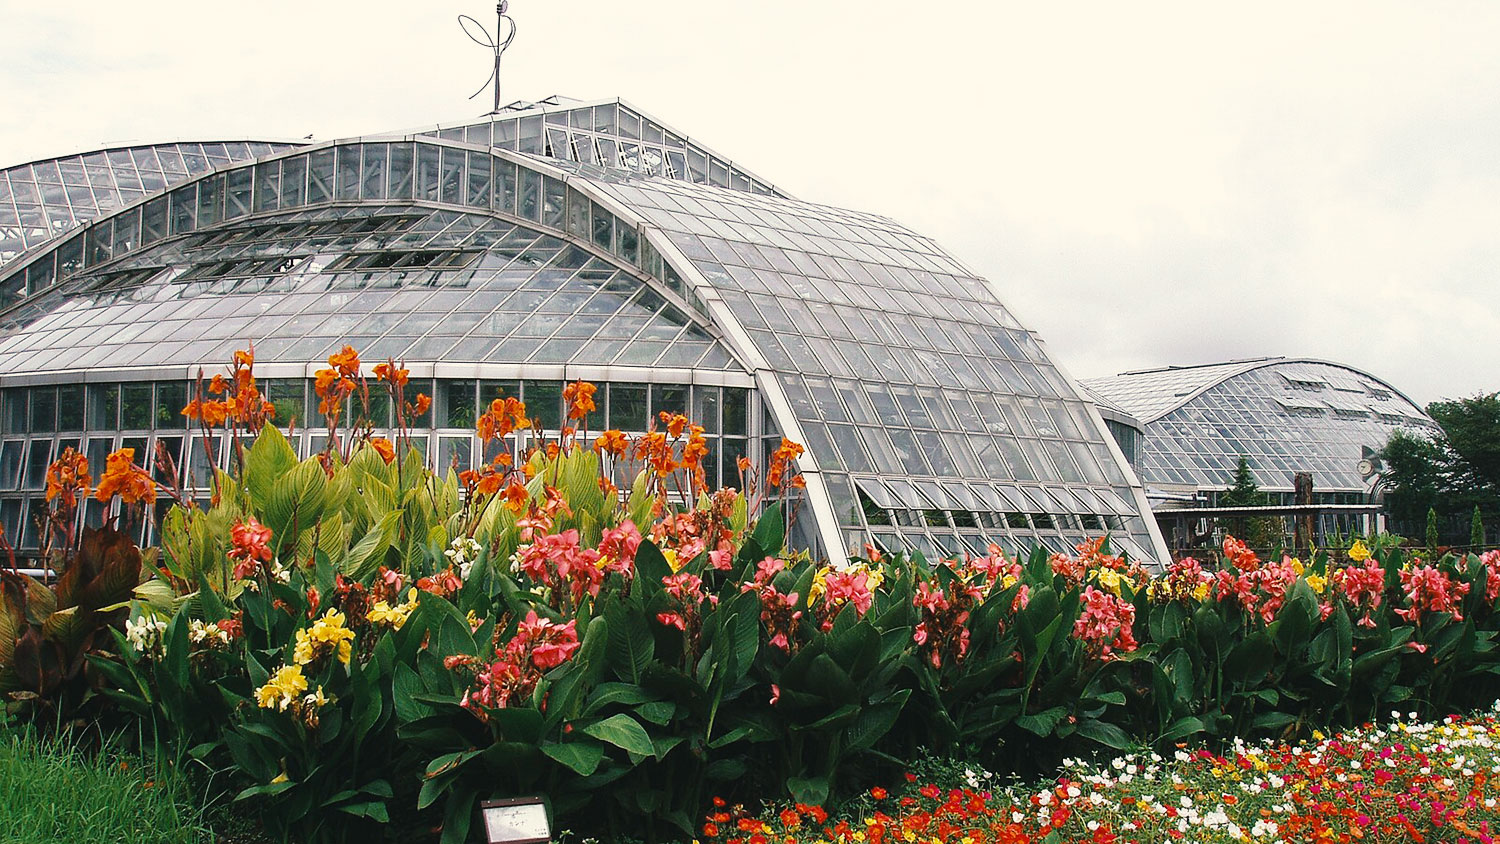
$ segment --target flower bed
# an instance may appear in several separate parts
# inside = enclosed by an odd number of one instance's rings
[[[1495,710],[1477,717],[1451,717],[1435,723],[1398,719],[1296,744],[1235,742],[1223,756],[1204,750],[1177,750],[1170,759],[1150,752],[1121,756],[1099,766],[1069,759],[1057,780],[1034,787],[1000,786],[995,776],[974,766],[949,765],[933,780],[912,775],[894,794],[875,786],[858,805],[859,810],[832,820],[821,807],[794,804],[752,815],[720,805],[704,819],[700,841],[728,844],[795,844],[802,842],[965,844],[1141,844],[1174,840],[1193,842],[1266,842],[1437,841],[1490,844],[1500,830],[1500,723]]]
[[[1076,554],[987,555],[942,561],[867,552],[863,560],[819,561],[785,548],[786,523],[796,515],[798,445],[782,441],[758,478],[742,460],[739,490],[706,487],[704,431],[682,415],[666,414],[645,434],[587,433],[593,387],[577,381],[566,388],[567,429],[544,433],[515,398],[495,398],[474,426],[489,463],[462,471],[424,465],[403,422],[426,409],[426,395],[406,396],[406,372],[389,360],[369,372],[347,347],[316,375],[329,433],[324,451],[300,462],[274,424],[275,409],[258,394],[250,352],[203,386],[184,411],[232,445],[234,472],[217,474],[207,508],[155,483],[127,449],[111,456],[96,487],[84,457],[67,451],[47,475],[55,587],[0,573],[0,689],[46,719],[127,714],[150,721],[149,733],[235,776],[240,799],[262,810],[271,831],[301,840],[339,840],[394,825],[464,841],[482,798],[547,793],[561,825],[587,835],[664,837],[689,832],[712,792],[742,801],[776,795],[833,807],[927,752],[963,757],[994,770],[1050,774],[1063,756],[1136,745],[1291,736],[1363,722],[1394,707],[1427,715],[1482,706],[1500,696],[1500,552],[1425,560],[1383,541],[1264,561],[1231,538],[1217,560],[1181,560],[1159,573],[1112,554],[1105,536],[1079,545]],[[120,502],[120,521],[142,518],[158,494],[177,498],[160,523],[160,548],[140,550],[113,527],[75,533],[79,500]],[[385,390],[396,426],[386,438],[366,420],[371,393]]]

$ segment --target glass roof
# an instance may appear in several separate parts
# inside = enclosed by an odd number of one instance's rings
[[[1108,528],[1121,551],[1154,560],[1162,548],[1139,486],[1087,402],[981,280],[927,239],[883,217],[790,200],[724,163],[723,179],[671,164],[674,140],[663,133],[666,170],[618,158],[556,158],[551,134],[538,152],[491,152],[465,131],[463,144],[441,138],[392,138],[318,145],[195,179],[88,225],[0,271],[0,303],[26,297],[3,315],[0,374],[41,376],[100,367],[193,366],[219,360],[253,338],[264,360],[316,362],[347,341],[368,359],[519,364],[573,363],[754,373],[769,410],[759,430],[771,444],[782,430],[797,431],[819,469],[809,489],[822,537],[851,549],[869,540],[930,553],[958,554],[999,540],[1011,552],[1037,541],[1058,552]],[[594,104],[516,118],[591,136],[654,142],[651,127],[621,103]],[[495,144],[504,118],[483,123]],[[598,123],[600,108],[613,111],[616,127]]]
[[[622,101],[582,102],[562,97],[553,97],[539,103],[515,103],[501,113],[480,120],[416,133],[486,147],[496,147],[543,157],[750,192],[784,196],[775,186]]]
[[[93,367],[192,366],[225,359],[252,339],[262,360],[281,363],[318,361],[349,342],[368,360],[584,364],[740,369],[727,349],[696,321],[625,270],[555,236],[479,214],[388,204],[311,209],[218,226],[154,245],[97,270],[85,271],[6,314],[0,346],[0,373],[45,373]]]
[[[1230,485],[1239,457],[1245,456],[1262,489],[1290,491],[1295,472],[1312,472],[1315,491],[1363,491],[1368,486],[1357,469],[1366,448],[1382,449],[1395,429],[1437,430],[1425,413],[1393,388],[1367,374],[1337,364],[1303,360],[1265,359],[1256,361],[1125,374],[1115,378],[1090,380],[1087,386],[1149,419],[1137,469],[1142,481],[1152,485],[1186,485],[1201,489],[1222,489]]]
[[[23,164],[0,171],[0,268],[24,251],[88,221],[93,220],[189,178],[233,162],[255,158],[292,148],[291,144],[237,141],[204,143],[184,142],[110,149]]]
[[[928,239],[883,217],[786,199],[653,178],[594,171],[592,185],[656,225],[718,293],[773,371],[821,468],[847,535],[858,536],[867,528],[855,488],[870,498],[884,497],[914,511],[983,509],[1001,512],[1121,516],[1126,524],[1124,539],[1133,556],[1154,557],[1150,534],[1133,495],[1134,482],[1113,458],[1106,434],[1031,334],[1019,325],[986,285]],[[1088,531],[1077,523],[1055,529],[1066,543],[1081,540]],[[940,540],[954,528],[929,526],[902,530]],[[1001,528],[1004,533],[1034,536],[1053,528]]]

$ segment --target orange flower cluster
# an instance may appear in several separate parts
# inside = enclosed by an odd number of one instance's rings
[[[409,380],[409,370],[402,368],[397,368],[393,361],[375,365],[373,372],[378,380],[398,386],[405,386]]]
[[[133,463],[134,448],[122,448],[108,456],[106,469],[94,494],[97,500],[107,502],[117,495],[128,505],[139,502],[154,503],[156,498],[156,487],[149,474]]]
[[[596,439],[593,448],[596,453],[603,454],[608,454],[618,457],[623,456],[629,447],[629,438],[619,430],[611,429],[604,432]]]
[[[353,379],[359,376],[360,361],[357,352],[351,347],[346,345],[338,352],[327,358],[331,368],[315,371],[315,391],[320,400],[319,410],[329,421],[333,425],[342,413],[343,403],[354,391],[358,385]]]
[[[582,419],[589,413],[597,409],[593,397],[597,390],[596,385],[579,380],[565,386],[563,396],[569,407],[568,414],[568,419]]]
[[[772,454],[767,471],[766,479],[768,487],[773,489],[780,488],[786,479],[786,474],[790,467],[792,461],[801,456],[805,450],[803,446],[783,437],[781,444]],[[793,486],[799,486],[800,475],[791,479]]]
[[[382,437],[370,437],[369,444],[378,453],[387,464],[392,463],[395,458],[395,452],[394,445],[388,440]]]
[[[525,403],[511,396],[502,399],[498,398],[492,401],[486,413],[480,416],[476,424],[476,433],[482,442],[488,442],[498,437],[504,437],[516,431],[530,427],[531,423],[526,416]]]
[[[68,447],[49,467],[46,473],[46,500],[51,501],[61,496],[63,507],[69,510],[76,508],[78,495],[88,496],[91,480],[88,462],[85,456]]]
[[[253,348],[235,352],[230,377],[217,373],[209,382],[205,391],[212,396],[223,396],[218,399],[204,398],[204,389],[181,410],[182,415],[192,420],[199,420],[207,427],[217,427],[233,421],[256,431],[265,420],[274,417],[275,409],[271,402],[265,400],[259,392],[253,374],[254,354]]]

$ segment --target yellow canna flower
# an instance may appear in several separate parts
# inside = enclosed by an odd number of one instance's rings
[[[672,573],[677,574],[686,563],[686,560],[679,564],[677,551],[674,549],[663,549],[661,553],[665,559]]]
[[[1348,551],[1348,557],[1356,563],[1361,563],[1368,559],[1371,555],[1370,550],[1363,544],[1362,540],[1356,540]]]
[[[1314,592],[1320,595],[1325,592],[1327,585],[1327,581],[1325,577],[1315,574],[1311,574],[1306,577],[1307,582]]]

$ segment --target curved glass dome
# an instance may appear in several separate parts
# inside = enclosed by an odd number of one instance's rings
[[[656,410],[685,410],[708,425],[726,468],[740,452],[760,459],[783,435],[808,445],[798,467],[806,478],[809,516],[797,520],[797,543],[834,556],[869,543],[933,553],[979,552],[994,541],[1015,552],[1039,543],[1059,552],[1105,530],[1132,556],[1161,560],[1165,553],[1140,486],[1097,413],[983,281],[925,238],[883,217],[794,201],[728,167],[725,180],[698,179],[690,157],[682,173],[553,157],[413,134],[305,147],[197,177],[94,222],[0,270],[0,287],[23,275],[29,296],[0,316],[0,387],[7,387],[0,457],[0,508],[31,506],[32,465],[66,443],[188,436],[170,410],[191,376],[254,339],[261,368],[293,408],[306,408],[307,378],[346,341],[370,364],[395,357],[436,391],[428,445],[437,460],[473,460],[472,405],[505,390],[555,418],[562,381],[583,378],[603,384],[609,425],[639,430]],[[567,110],[565,126],[594,144],[652,131],[616,102]],[[91,410],[84,419],[62,415],[74,399]],[[670,163],[673,136],[659,140]],[[606,106],[617,124],[596,122]],[[69,394],[84,381],[86,399]],[[304,449],[321,444],[304,432]]]
[[[251,141],[181,142],[113,148],[28,163],[0,170],[0,268],[25,251],[67,231],[187,179],[225,165],[292,148],[292,144]],[[0,290],[0,307],[19,297],[19,290],[8,297]]]
[[[1220,491],[1229,486],[1240,457],[1245,456],[1262,490],[1290,493],[1296,472],[1312,472],[1316,493],[1364,493],[1369,485],[1358,468],[1368,449],[1382,449],[1395,429],[1437,431],[1435,423],[1415,404],[1390,385],[1365,372],[1335,363],[1302,359],[1266,358],[1207,365],[1144,370],[1084,382],[1086,387],[1137,415],[1145,424],[1145,437],[1137,467],[1141,479],[1155,490],[1190,493]]]

